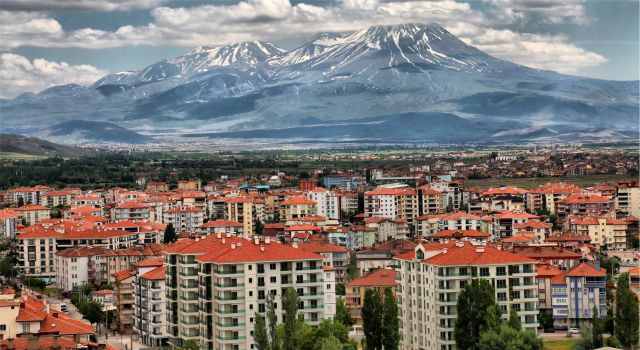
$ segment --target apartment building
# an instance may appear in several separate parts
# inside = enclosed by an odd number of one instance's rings
[[[316,213],[329,219],[339,220],[341,217],[341,212],[340,199],[334,191],[330,191],[319,187],[317,187],[305,193],[307,197],[316,203]]]
[[[132,330],[134,321],[134,299],[135,269],[128,269],[120,271],[115,274],[115,295],[116,299],[115,303],[117,315],[117,324],[119,332],[127,332]]]
[[[36,204],[31,204],[25,206],[13,209],[14,211],[19,213],[23,221],[28,225],[32,225],[42,220],[49,219],[50,217],[50,209],[44,206]]]
[[[514,233],[516,225],[524,223],[530,220],[536,219],[540,218],[538,216],[524,212],[511,212],[507,211],[502,213],[497,214],[492,217],[492,229],[493,239],[496,240],[504,238],[512,237]]]
[[[158,348],[165,346],[167,338],[165,308],[165,284],[164,261],[162,258],[151,258],[144,261],[134,264],[135,275],[134,282],[134,329],[143,344],[149,347]]]
[[[344,283],[346,279],[349,259],[349,250],[343,246],[333,244],[323,240],[311,240],[297,243],[298,248],[307,251],[321,255],[323,258],[323,265],[335,269],[335,277],[337,283]]]
[[[627,222],[608,217],[601,217],[597,218],[589,217],[585,218],[579,219],[570,222],[571,231],[572,231],[579,235],[588,235],[591,239],[591,243],[598,247],[605,247],[608,249],[627,249],[627,232],[628,226]]]
[[[199,240],[180,240],[165,252],[167,316],[169,338],[168,343],[171,348],[178,349],[188,340],[198,341],[201,349],[250,349],[254,347],[252,334],[255,313],[265,313],[267,292],[274,296],[276,313],[282,322],[282,308],[281,297],[287,288],[294,288],[300,297],[300,316],[307,324],[316,325],[335,314],[335,270],[323,267],[323,256],[305,250],[273,242],[268,239],[248,239],[218,234]]]
[[[417,195],[418,211],[417,216],[429,214],[436,214],[444,212],[445,206],[444,201],[444,197],[443,193],[431,188],[429,184],[418,187],[416,190]]]
[[[205,214],[204,209],[193,207],[181,206],[179,207],[171,208],[163,211],[163,223],[169,225],[171,223],[177,232],[196,232],[203,223]]]
[[[316,205],[317,203],[313,200],[303,196],[291,196],[280,202],[280,220],[292,221],[307,217],[308,216],[312,216],[317,214]]]
[[[124,203],[117,206],[111,210],[111,217],[112,221],[148,221],[152,220],[152,211],[149,204],[141,202],[135,201],[131,201]]]
[[[392,219],[399,218],[401,210],[399,200],[399,195],[405,190],[399,189],[380,188],[372,191],[365,192],[364,198],[365,214],[367,217],[376,216]]]
[[[15,238],[17,231],[17,225],[21,222],[20,213],[9,209],[0,210],[0,236],[11,238]]]
[[[40,203],[40,196],[48,191],[52,191],[54,189],[50,187],[38,185],[33,187],[25,187],[15,188],[8,191],[12,202],[13,203],[20,205],[19,203],[28,204],[36,204]]]
[[[637,181],[630,181],[626,182],[619,182],[616,187],[615,208],[627,216],[633,216],[639,219],[640,215],[640,183]]]
[[[569,215],[586,216],[598,216],[613,209],[613,200],[609,197],[594,195],[573,194],[557,202],[557,215],[559,219],[563,220],[569,217]]]
[[[60,251],[55,254],[54,266],[55,272],[55,279],[57,287],[63,291],[71,291],[82,286],[87,282],[96,283],[97,266],[100,255],[105,254],[108,250],[101,247],[79,246]]]
[[[219,233],[224,235],[229,234],[236,236],[244,236],[244,224],[232,221],[222,220],[212,220],[200,225],[200,231],[205,235],[217,234]]]
[[[551,280],[552,288],[552,297],[554,328],[563,329],[570,327],[574,327],[578,328],[586,324],[590,324],[593,316],[593,306],[597,307],[600,318],[605,318],[607,313],[606,284],[606,271],[598,266],[593,266],[586,263],[582,263],[557,275]]]
[[[477,246],[462,242],[457,242],[452,245],[442,245],[439,250],[435,244],[428,248],[419,244],[415,250],[396,257],[397,263],[398,300],[402,349],[455,349],[454,326],[457,315],[456,309],[457,297],[466,284],[476,277],[489,280],[494,287],[496,300],[502,311],[503,317],[507,318],[511,309],[515,309],[520,317],[523,329],[535,331],[538,325],[537,288],[535,260],[527,258],[489,247]]]
[[[443,214],[439,216],[439,230],[481,230],[481,218],[478,216],[462,212],[453,212],[455,213]]]
[[[545,210],[551,213],[556,213],[557,203],[562,200],[573,194],[577,194],[582,193],[582,189],[573,184],[561,183],[547,183],[539,186],[536,189],[530,190],[527,196],[527,204],[529,209],[533,212],[543,211]]]
[[[71,206],[73,198],[77,195],[74,191],[66,190],[61,190],[59,191],[48,191],[42,194],[41,195],[39,204],[46,207],[51,208],[62,206]]]
[[[243,224],[243,231],[247,237],[253,237],[255,230],[255,220],[257,219],[256,210],[252,199],[243,197],[231,197],[226,200],[227,207],[226,212],[226,219],[230,221],[238,222]]]
[[[396,292],[397,283],[396,278],[396,271],[392,269],[385,269],[383,268],[363,276],[358,277],[348,282],[345,287],[345,305],[349,312],[352,319],[356,325],[362,325],[362,317],[361,313],[364,300],[365,292],[370,289],[374,289],[378,290],[380,294],[384,296],[385,290],[387,288],[391,288],[395,296]]]
[[[161,257],[166,247],[162,244],[156,243],[139,245],[122,249],[113,250],[109,250],[102,254],[98,257],[97,272],[97,283],[115,284],[115,277],[117,272],[133,268],[135,264],[153,257]]]

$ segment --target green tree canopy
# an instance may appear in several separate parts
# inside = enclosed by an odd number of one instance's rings
[[[254,339],[255,346],[257,350],[269,350],[269,336],[267,330],[265,318],[261,314],[256,314],[255,316],[253,337]]]
[[[456,343],[458,349],[475,349],[480,339],[480,333],[482,329],[486,328],[486,314],[490,306],[495,305],[495,299],[494,290],[491,284],[486,279],[475,279],[468,283],[460,293],[457,300],[457,313],[458,317],[455,324],[454,335]]]
[[[336,301],[336,313],[334,317],[335,320],[341,323],[347,327],[351,327],[353,325],[353,321],[347,308],[343,298],[338,297]]]
[[[629,288],[629,275],[623,272],[618,278],[618,284],[616,292],[616,307],[614,317],[614,332],[616,337],[624,349],[631,349],[637,346],[639,339],[639,317],[638,300],[635,294]]]
[[[381,350],[383,345],[383,301],[381,296],[377,289],[366,289],[361,313],[362,315],[364,336],[366,340],[366,350]]]
[[[399,328],[398,307],[396,299],[391,288],[385,288],[383,310],[383,345],[385,350],[396,350],[399,348],[400,338]]]
[[[169,244],[176,241],[177,240],[177,236],[174,228],[172,224],[168,224],[164,232],[163,241],[164,244]]]

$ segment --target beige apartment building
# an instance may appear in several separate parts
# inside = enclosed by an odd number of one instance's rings
[[[297,290],[300,300],[299,314],[309,325],[316,325],[335,314],[335,270],[323,267],[323,256],[294,247],[272,242],[267,237],[263,240],[242,238],[219,234],[209,236],[201,240],[181,240],[165,251],[166,299],[169,347],[179,349],[188,340],[196,340],[202,349],[254,349],[252,333],[256,313],[266,314],[266,300],[268,293],[273,295],[279,322],[282,322],[282,295],[289,288]]]
[[[456,306],[458,295],[466,284],[477,278],[487,279],[494,286],[496,300],[502,311],[503,318],[507,318],[512,307],[516,310],[521,319],[523,329],[535,331],[538,325],[537,288],[535,260],[492,248],[456,241],[455,245],[442,246],[442,250],[430,245],[428,250],[422,245],[418,245],[415,250],[397,257],[397,294],[399,309],[401,340],[401,349],[455,350],[454,327],[457,316]]]

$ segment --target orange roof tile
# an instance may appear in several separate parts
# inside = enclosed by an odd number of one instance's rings
[[[524,263],[533,263],[536,261],[529,258],[504,251],[489,247],[477,247],[464,242],[462,247],[458,246],[454,246],[449,248],[446,253],[441,253],[424,261],[427,263],[440,266],[457,265],[488,265],[501,264]]]
[[[606,272],[603,268],[597,269],[591,265],[584,262],[575,267],[570,269],[566,276],[571,277],[606,277]]]
[[[477,238],[489,238],[490,234],[482,231],[474,230],[442,230],[430,236],[430,238],[460,238],[464,237]]]
[[[160,266],[142,275],[141,278],[147,279],[150,280],[164,280],[165,278],[165,273],[164,266]]]
[[[347,283],[346,287],[394,287],[397,285],[396,278],[397,273],[395,270],[387,269],[379,269],[369,274],[355,278]]]

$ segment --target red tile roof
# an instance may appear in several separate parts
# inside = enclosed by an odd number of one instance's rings
[[[322,228],[314,225],[304,224],[298,224],[296,225],[292,225],[288,227],[285,228],[285,231],[289,232],[304,231],[312,231],[316,232],[322,230]]]
[[[611,202],[611,198],[600,196],[594,195],[590,195],[574,194],[560,201],[564,202],[562,203],[576,204],[599,203],[607,203]]]
[[[135,271],[132,269],[126,269],[128,270],[123,270],[116,272],[114,277],[115,277],[116,282],[119,282],[128,278],[135,276]]]
[[[200,224],[200,228],[215,227],[243,227],[243,224],[238,222],[223,220],[216,220],[212,221],[209,221],[201,225]]]
[[[19,207],[12,210],[21,211],[49,211],[50,209],[44,206],[39,205],[35,204],[30,204],[32,205],[28,205],[21,207]]]
[[[441,266],[472,265],[499,265],[519,263],[533,263],[537,261],[529,258],[504,251],[489,247],[477,247],[467,243],[463,243],[463,246],[454,246],[450,248],[445,252],[439,254],[426,260],[425,263]]]
[[[524,212],[511,212],[507,211],[494,215],[495,218],[500,219],[535,219],[540,217],[538,216]]]
[[[164,266],[160,266],[142,275],[141,278],[147,279],[150,280],[163,280],[165,279],[165,275]]]
[[[559,269],[552,265],[545,263],[539,263],[538,262],[537,267],[538,278],[550,278],[555,276],[561,273]]]
[[[549,223],[545,223],[538,220],[529,220],[529,221],[522,223],[517,223],[512,226],[516,229],[526,229],[530,228],[537,229],[541,229],[552,228],[553,224]]]
[[[45,333],[50,333],[62,335],[83,335],[95,333],[95,329],[89,324],[72,318],[63,313],[58,313],[54,312],[47,315],[47,316],[40,326],[40,332]]]
[[[476,238],[489,238],[490,234],[482,231],[474,230],[442,230],[430,236],[430,238],[461,238],[465,237]]]
[[[79,348],[79,346],[72,337],[56,337],[41,335],[37,336],[38,349],[45,350],[74,350]],[[19,337],[11,340],[7,339],[0,340],[0,348],[3,349],[26,350],[30,349],[29,344],[29,340],[25,337]]]
[[[606,277],[606,272],[603,268],[597,269],[593,266],[586,263],[582,263],[575,267],[570,269],[566,276],[571,277]]]
[[[284,200],[280,203],[282,206],[297,205],[316,205],[316,202],[306,197],[302,196],[294,196],[288,198]]]
[[[250,262],[293,260],[321,260],[322,256],[305,250],[274,242],[267,244],[263,242],[256,244],[253,241],[239,238],[235,240],[227,238],[223,244],[221,239],[215,239],[215,236],[210,236],[206,238],[214,237],[212,244],[216,245],[213,250],[209,250],[204,254],[195,259],[203,262],[213,262],[218,264]]]
[[[348,249],[342,246],[334,244],[324,241],[312,240],[298,243],[298,248],[315,253],[321,253],[348,252]]]
[[[164,264],[164,258],[162,257],[152,257],[133,264],[134,266],[139,267],[144,267],[163,266]]]
[[[444,221],[453,220],[467,219],[476,220],[480,220],[480,218],[481,217],[470,214],[462,212],[453,212],[455,213],[444,214],[440,215],[440,219]]]
[[[105,254],[109,250],[101,247],[81,246],[73,246],[75,247],[68,248],[57,252],[56,255],[67,258],[72,257],[85,257],[101,255]]]
[[[356,278],[347,283],[346,287],[394,287],[397,285],[396,278],[396,271],[389,269],[380,269],[369,274],[362,276]]]
[[[580,259],[583,255],[567,250],[563,249],[559,247],[543,246],[517,246],[512,249],[513,253],[521,256],[539,260],[543,259],[546,260],[553,260],[564,259],[575,260]]]
[[[491,188],[483,193],[483,195],[519,195],[526,194],[527,192],[528,191],[517,187],[509,186],[504,186],[506,187]]]

